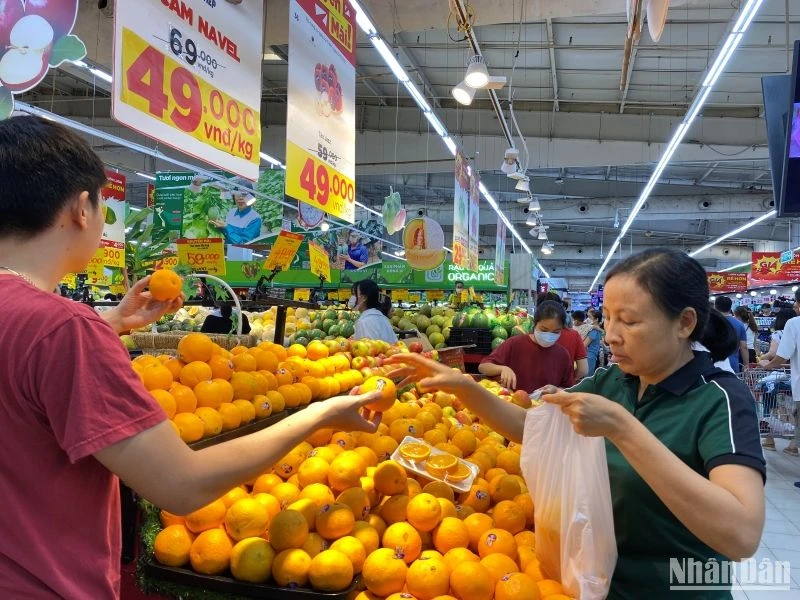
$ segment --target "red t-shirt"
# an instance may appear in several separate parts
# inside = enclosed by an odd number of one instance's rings
[[[0,275],[0,357],[0,495],[4,508],[0,513],[0,598],[61,598],[95,600],[115,599],[119,597],[121,540],[118,478],[92,456],[96,452],[154,426],[167,418],[130,366],[129,356],[112,328],[89,307],[37,289],[13,275]]]
[[[544,348],[531,339],[530,335],[517,335],[506,340],[481,362],[507,366],[513,370],[517,379],[517,389],[525,390],[530,393],[537,389],[546,385],[553,385],[563,388],[573,386],[574,369],[568,353],[565,349],[556,344],[548,348]]]
[[[573,329],[565,328],[562,331],[557,343],[559,345],[565,348],[568,351],[572,364],[578,360],[587,358],[587,350],[579,333]]]

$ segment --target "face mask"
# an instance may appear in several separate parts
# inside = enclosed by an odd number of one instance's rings
[[[560,337],[560,333],[546,332],[542,332],[538,330],[534,330],[534,336],[538,344],[543,347],[549,347],[555,344]]]
[[[352,294],[348,301],[348,307],[353,310],[356,306],[356,296]]]

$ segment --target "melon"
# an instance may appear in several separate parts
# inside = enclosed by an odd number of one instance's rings
[[[491,334],[494,339],[499,339],[497,338],[504,340],[508,338],[508,334],[505,328],[501,326],[497,326],[492,329]]]
[[[499,337],[495,337],[491,343],[491,347],[493,351],[495,349],[507,340],[504,339]]]
[[[416,325],[419,330],[424,331],[428,329],[431,324],[430,320],[427,316],[423,315],[418,315],[416,321]]]
[[[478,313],[473,316],[471,323],[471,327],[479,329],[489,329],[490,322],[489,318],[486,314],[482,313]]]
[[[469,318],[467,314],[463,312],[456,314],[453,320],[452,326],[456,328],[463,328],[468,327]]]
[[[446,341],[448,341],[450,337],[451,328],[449,327],[447,327],[442,330],[442,333]]]
[[[423,305],[419,307],[419,314],[427,317],[431,317],[432,315],[432,307],[428,304],[423,304]]]
[[[435,347],[440,344],[443,344],[445,340],[444,341],[444,336],[440,333],[433,333],[429,338],[430,343]]]
[[[426,335],[430,337],[433,333],[441,333],[441,329],[438,325],[432,324],[425,331]]]
[[[530,332],[526,331],[523,327],[519,326],[514,326],[511,331],[510,336],[522,335],[526,335]]]
[[[446,321],[444,317],[440,315],[436,315],[431,318],[431,324],[434,325],[441,327],[444,327]]]
[[[405,318],[404,318],[399,321],[398,326],[399,329],[404,331],[413,330],[414,326],[412,322]]]

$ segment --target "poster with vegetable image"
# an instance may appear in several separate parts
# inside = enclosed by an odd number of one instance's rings
[[[467,159],[460,150],[456,153],[455,166],[454,206],[453,243],[453,263],[465,268],[469,267],[469,222],[470,180]]]
[[[351,223],[355,221],[355,54],[356,50],[355,23],[356,12],[347,0],[290,0],[289,5],[289,65],[287,100],[286,161],[286,192],[288,196]]]
[[[469,192],[469,212],[468,259],[468,266],[471,271],[478,271],[479,249],[479,222],[480,210],[479,206],[480,196],[480,192],[479,188],[480,182],[480,178],[478,174],[475,170],[468,170],[471,174]]]
[[[506,239],[506,225],[502,220],[498,219],[496,239],[495,269],[494,282],[499,285],[505,285],[505,261]]]
[[[231,177],[224,181],[215,180],[189,172],[158,172],[156,176],[154,206],[154,232],[169,231],[172,238],[200,239],[222,237],[226,244],[244,245],[264,237],[276,234],[280,231],[283,217],[283,205],[266,197],[283,199],[284,173],[277,168],[262,171],[255,185],[244,179]]]

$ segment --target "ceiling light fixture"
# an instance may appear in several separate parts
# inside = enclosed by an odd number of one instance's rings
[[[539,240],[548,240],[547,236],[546,229],[542,228],[539,232],[537,238]]]
[[[539,224],[538,219],[535,213],[531,213],[528,217],[525,224],[534,228],[531,232],[531,236],[536,234],[533,232],[538,232],[539,228]]]
[[[541,249],[541,252],[546,255],[550,255],[552,254],[554,249],[554,244],[553,246],[552,242],[546,241],[543,245]]]
[[[320,228],[321,231],[325,232],[329,231],[330,227],[330,224],[326,221],[322,221]]]
[[[758,294],[754,291],[751,291],[750,294],[753,298],[754,297]]]
[[[486,87],[489,82],[489,77],[488,70],[485,63],[485,59],[479,55],[474,55],[469,58],[467,62],[467,69],[464,81],[469,87],[477,89]]]
[[[518,170],[517,163],[519,155],[519,150],[515,148],[509,148],[505,151],[503,163],[501,163],[500,170],[507,175],[510,175]]]
[[[515,186],[515,190],[523,192],[530,192],[529,182],[529,178],[526,177],[518,180]]]
[[[451,94],[453,97],[459,104],[467,106],[471,105],[476,92],[476,90],[468,85],[463,81],[451,89]]]
[[[401,249],[402,250],[396,250],[394,254],[399,257],[401,257],[405,256],[405,250]]]
[[[143,178],[153,181],[155,181],[156,177],[152,175],[145,173],[137,171],[136,170],[135,174]]]
[[[776,215],[777,211],[773,210],[760,216],[737,228],[726,233],[712,241],[690,253],[689,256],[694,257],[706,250],[707,250],[723,241],[740,233]]]
[[[747,2],[708,70],[699,92],[676,131],[667,145],[647,183],[633,207],[617,238],[610,247],[606,256],[598,271],[589,287],[589,291],[594,288],[613,257],[622,240],[656,185],[662,174],[687,132],[689,127],[710,95],[711,89],[723,71],[726,65],[743,38],[744,34],[764,0],[747,0]]]
[[[529,203],[528,210],[532,212],[536,212],[541,210],[541,206],[538,199],[534,197],[532,198],[531,198]]]
[[[275,166],[284,167],[283,163],[279,160],[263,152],[259,153],[261,159]]]

